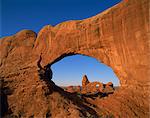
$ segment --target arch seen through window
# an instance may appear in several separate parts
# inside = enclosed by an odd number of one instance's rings
[[[57,62],[52,65],[51,68],[53,72],[52,82],[53,81],[54,81],[56,85],[61,86],[69,86],[74,85],[72,86],[82,85],[82,79],[83,75],[87,75],[88,78],[90,82],[98,81],[103,83],[106,84],[106,83],[111,81],[114,85],[115,86],[119,86],[119,80],[111,68],[106,65],[101,63],[97,60],[94,58],[86,56],[80,55],[72,55],[74,56],[69,56],[64,58]]]

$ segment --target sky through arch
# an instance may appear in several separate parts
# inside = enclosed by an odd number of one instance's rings
[[[62,86],[77,85],[81,85],[83,75],[87,74],[89,81],[98,81],[104,83],[111,82],[109,81],[113,82],[114,85],[118,86],[119,84],[119,80],[113,71],[112,68],[109,67],[104,64],[100,63],[99,61],[94,58],[86,56],[80,55],[72,55],[74,56],[69,56],[64,58],[57,62],[52,65],[51,68],[53,72],[53,77],[52,79],[57,85]]]

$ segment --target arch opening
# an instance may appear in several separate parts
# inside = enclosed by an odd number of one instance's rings
[[[82,85],[84,76],[85,74],[90,82],[90,83],[91,84],[87,85],[88,89],[93,86],[93,87],[96,90],[102,91],[102,90],[107,84],[112,83],[115,88],[119,88],[117,87],[120,86],[120,82],[119,80],[111,68],[101,63],[96,59],[95,58],[84,55],[79,54],[75,54],[69,53],[70,54],[65,54],[56,59],[55,61],[51,63],[50,67],[52,71],[53,75],[52,77],[52,81],[58,86],[69,92],[74,92],[81,91],[82,93],[83,87]],[[103,84],[103,88],[102,85],[101,87],[99,83]],[[96,82],[99,82],[97,85]],[[91,91],[90,92],[91,94]]]
[[[99,88],[99,84],[98,85],[97,83],[96,88]]]

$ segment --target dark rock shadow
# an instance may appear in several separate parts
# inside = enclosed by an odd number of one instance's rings
[[[82,98],[86,97],[87,98],[96,99],[98,96],[100,98],[107,97],[111,94],[115,93],[113,92],[104,93],[106,92],[102,93],[104,92],[94,92],[96,93],[83,94],[81,94]]]
[[[0,117],[3,117],[8,111],[8,105],[7,96],[5,92],[6,90],[6,88],[4,88],[4,81],[1,77],[0,80],[0,104],[1,102],[0,109]]]
[[[12,113],[10,109],[9,108],[8,101],[8,97],[7,96],[12,94],[13,92],[14,91],[10,89],[10,88],[5,86],[6,82],[4,82],[3,78],[0,78],[0,104],[1,102],[0,109],[0,118],[5,117],[9,114],[11,114]]]
[[[64,97],[64,98],[69,100],[73,102],[72,103],[82,109],[78,109],[85,117],[87,116],[87,112],[91,114],[93,116],[90,118],[98,118],[97,112],[95,110],[88,106],[84,104],[84,102],[81,98],[76,95],[78,94],[74,94],[64,91],[65,90],[61,88],[56,85],[55,84],[51,79],[52,79],[52,74],[51,65],[53,64],[50,64],[46,66],[43,69],[42,66],[40,64],[41,60],[41,56],[38,62],[39,71],[38,69],[40,79],[44,81],[45,81],[46,84],[49,89],[49,92],[46,93],[46,97],[47,96],[53,93],[53,92],[57,92]],[[56,60],[57,61],[60,59]],[[72,55],[71,53],[70,55]]]
[[[1,89],[0,97],[1,95],[0,100],[1,102],[0,109],[1,113],[0,111],[0,117],[3,117],[8,111],[8,107],[7,96]]]
[[[88,112],[94,116],[94,118],[98,118],[97,112],[92,108],[86,105],[85,106],[84,100],[77,96],[77,93],[70,93],[65,91],[61,88],[56,85],[53,86],[53,91],[58,92],[66,99],[67,99],[73,102],[73,104],[78,106],[78,107],[82,109],[82,110],[79,111],[85,116],[86,116],[86,110]]]
[[[42,60],[39,60],[39,68],[40,68],[38,72],[39,72],[39,76],[41,80],[45,81],[47,88],[48,86],[48,91],[44,94],[47,96],[53,93],[53,92],[57,92],[64,97],[64,98],[70,100],[68,101],[72,101],[72,103],[80,108],[81,109],[77,109],[86,117],[87,117],[87,112],[91,114],[90,118],[98,118],[98,116],[97,112],[93,109],[97,107],[96,106],[90,103],[86,100],[86,98],[90,98],[94,100],[95,99],[98,97],[101,98],[106,97],[110,94],[113,94],[113,92],[107,93],[109,92],[105,93],[99,92],[98,93],[84,94],[80,94],[80,97],[78,93],[70,93],[66,91],[64,91],[64,89],[56,85],[55,84],[51,79],[52,79],[52,75],[53,75],[51,68],[51,64],[46,66],[43,69],[40,65],[40,61]]]

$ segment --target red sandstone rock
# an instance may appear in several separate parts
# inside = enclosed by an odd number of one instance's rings
[[[86,75],[84,75],[82,81],[82,87],[83,89],[86,85],[90,83]]]
[[[83,94],[90,93],[98,92],[102,92],[104,88],[103,84],[99,82],[92,82],[88,83],[85,87],[82,88],[82,92]]]
[[[66,91],[72,93],[74,92],[74,90],[73,86],[68,86]]]
[[[111,82],[107,82],[109,83],[105,84],[98,82],[89,82],[89,81],[86,75],[84,75],[82,81],[82,89],[81,93],[83,94],[92,93],[98,92],[105,93],[113,93],[114,92],[113,83]]]
[[[87,117],[87,114],[101,114],[101,111],[105,111],[105,113],[112,114],[116,117],[129,118],[149,118],[149,76],[149,35],[149,0],[124,0],[119,4],[93,17],[79,21],[70,21],[62,23],[54,27],[47,25],[36,35],[33,31],[27,30],[22,31],[12,36],[2,38],[0,41],[0,79],[4,79],[4,88],[9,88],[12,93],[4,96],[7,96],[6,102],[8,102],[8,108],[11,114],[11,115],[25,117],[44,117],[49,116],[53,118],[58,117]],[[111,96],[103,100],[101,99],[96,99],[93,103],[97,108],[96,113],[90,109],[90,111],[84,107],[83,102],[75,102],[78,100],[73,100],[74,97],[65,99],[67,98],[62,95],[67,95],[61,91],[55,86],[47,81],[46,80],[44,72],[40,76],[39,73],[44,67],[52,64],[67,56],[76,54],[80,54],[93,57],[112,68],[120,80],[120,89]],[[47,71],[44,68],[43,71]]]
[[[103,92],[108,94],[109,93],[113,93],[115,89],[114,90],[113,83],[111,82],[107,82],[109,83],[105,84],[105,88],[104,86]]]
[[[81,91],[81,87],[79,86],[68,86],[67,88],[66,86],[66,91],[72,93],[77,93],[75,92],[80,93]]]
[[[105,85],[108,86],[113,87],[113,83],[111,82],[109,82]]]
[[[76,88],[76,92],[81,92],[81,86],[77,86]]]

